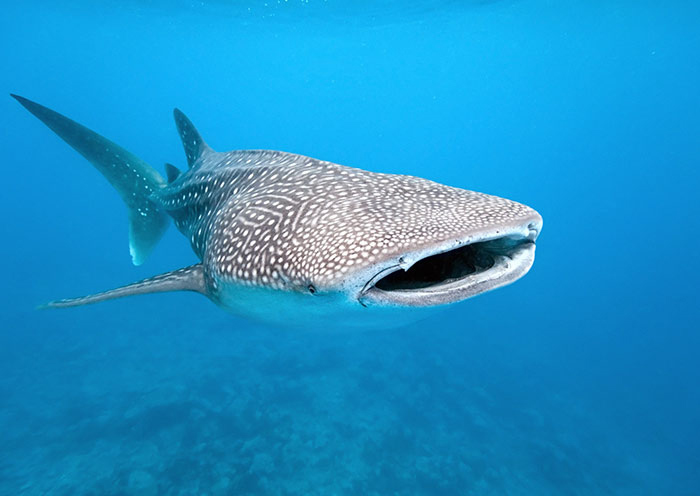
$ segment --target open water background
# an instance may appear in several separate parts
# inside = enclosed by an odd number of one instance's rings
[[[137,269],[129,263],[125,210],[116,194],[92,167],[8,96],[0,100],[3,234],[0,345],[0,494],[417,495],[695,495],[700,487],[700,396],[698,266],[700,131],[700,4],[692,2],[542,0],[387,2],[360,1],[106,2],[29,0],[4,6],[0,22],[0,89],[34,99],[96,130],[155,165],[186,163],[170,114],[175,105],[185,111],[216,150],[270,147],[376,171],[406,173],[518,200],[536,208],[546,220],[532,272],[513,285],[455,306],[427,321],[400,329],[365,331],[291,331],[252,324],[224,313],[196,294],[169,294],[134,298],[66,311],[35,311],[36,303],[105,289],[195,262],[187,241],[171,228],[149,261]]]

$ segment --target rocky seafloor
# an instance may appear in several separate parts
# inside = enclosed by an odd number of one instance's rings
[[[642,444],[630,445],[618,431],[619,422],[591,410],[593,400],[583,401],[574,381],[553,378],[544,352],[527,349],[483,325],[458,324],[453,313],[403,329],[355,332],[293,332],[250,326],[203,304],[194,314],[167,319],[155,314],[135,319],[128,304],[119,302],[108,311],[99,308],[41,315],[46,329],[3,334],[0,423],[0,494],[105,495],[420,495],[645,494],[654,481]]]

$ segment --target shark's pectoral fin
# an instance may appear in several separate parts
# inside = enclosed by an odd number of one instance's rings
[[[121,287],[95,294],[76,298],[58,300],[47,303],[38,308],[61,308],[79,306],[128,296],[153,293],[177,291],[194,291],[203,294],[207,294],[203,271],[202,264],[198,264],[159,275]]]

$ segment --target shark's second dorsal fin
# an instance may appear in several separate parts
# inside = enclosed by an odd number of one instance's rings
[[[181,172],[177,167],[169,163],[166,163],[165,166],[168,183],[172,183],[174,181],[180,176]]]
[[[85,305],[128,296],[153,293],[177,291],[192,291],[207,295],[202,265],[198,264],[152,277],[138,282],[103,292],[81,297],[53,301],[41,306],[40,308],[64,308]]]
[[[177,108],[173,110],[176,124],[184,149],[189,167],[191,168],[200,157],[205,154],[212,151],[212,150],[205,142],[190,120]]]

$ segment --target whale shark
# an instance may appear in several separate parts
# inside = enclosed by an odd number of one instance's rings
[[[290,325],[323,322],[334,325],[396,322],[421,310],[446,306],[512,283],[527,273],[534,262],[535,242],[542,228],[542,217],[531,207],[508,199],[448,186],[414,176],[373,172],[287,152],[264,150],[213,151],[183,112],[174,109],[175,123],[183,144],[188,168],[183,172],[172,164],[165,164],[165,178],[156,169],[122,147],[61,114],[18,95],[10,95],[97,168],[122,197],[128,211],[130,255],[135,266],[145,261],[172,221],[190,243],[199,263],[100,293],[49,302],[45,307],[58,308],[79,306],[127,296],[172,291],[197,291],[228,311],[257,320]]]

